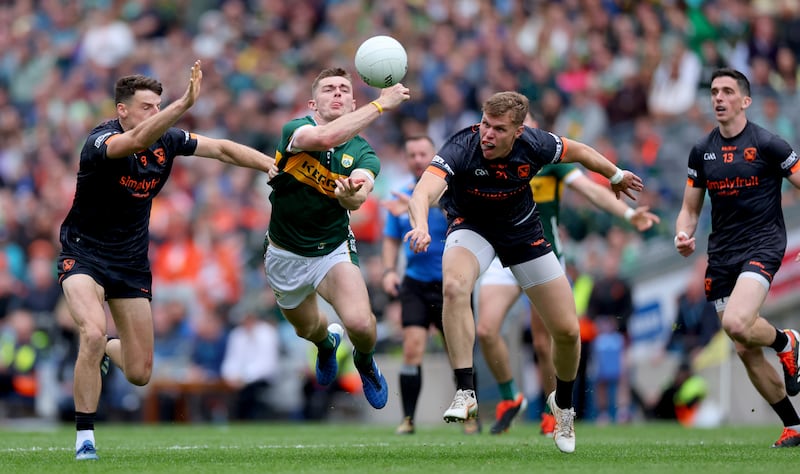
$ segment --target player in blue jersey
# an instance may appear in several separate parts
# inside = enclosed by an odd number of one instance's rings
[[[682,256],[690,256],[695,250],[697,225],[707,191],[711,202],[711,232],[708,238],[708,266],[706,271],[705,288],[707,299],[714,302],[724,330],[733,341],[753,385],[783,422],[784,430],[772,447],[800,447],[800,419],[789,398],[800,392],[800,374],[798,370],[798,332],[794,330],[779,330],[758,314],[786,251],[787,238],[781,203],[781,186],[784,178],[800,189],[800,162],[796,153],[785,140],[747,120],[746,111],[752,102],[749,81],[741,72],[731,69],[721,69],[713,72],[710,91],[713,108],[718,126],[692,148],[688,162],[688,178],[681,209],[676,221],[675,247]],[[784,371],[784,381],[764,356],[763,347],[771,347],[777,354]]]
[[[438,198],[448,217],[449,227],[443,258],[443,323],[450,359],[457,381],[457,390],[452,404],[444,413],[445,421],[464,421],[477,415],[477,407],[473,379],[473,350],[475,335],[475,324],[471,306],[471,295],[477,279],[497,255],[504,266],[510,267],[519,284],[537,308],[553,340],[557,389],[547,397],[556,420],[555,443],[561,451],[571,453],[575,448],[574,415],[572,391],[580,356],[579,325],[571,288],[562,268],[543,232],[530,185],[531,178],[547,163],[576,162],[609,178],[616,194],[624,193],[633,199],[633,192],[643,190],[642,180],[631,172],[620,170],[590,146],[523,125],[529,106],[527,97],[515,92],[499,92],[484,101],[482,118],[479,125],[456,132],[443,146],[416,186],[409,205],[412,227],[406,238],[414,252],[426,251],[431,242],[427,221],[429,206]]]
[[[101,363],[107,371],[108,358],[121,368],[127,379],[135,385],[146,385],[152,375],[154,332],[150,303],[152,278],[148,256],[150,211],[153,199],[163,187],[177,155],[196,155],[268,172],[274,162],[272,158],[253,149],[228,140],[210,139],[172,126],[196,102],[203,77],[199,60],[192,67],[188,88],[182,97],[161,110],[162,85],[155,79],[139,75],[122,77],[116,82],[115,97],[117,118],[93,128],[82,148],[74,202],[60,230],[61,251],[58,262],[59,279],[69,309],[78,329],[80,341],[74,376],[74,395],[76,426],[76,460],[97,459],[94,436],[94,424],[101,387]],[[120,338],[108,340],[104,304],[106,300]]]

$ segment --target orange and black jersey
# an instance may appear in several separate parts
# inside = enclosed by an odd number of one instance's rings
[[[478,125],[458,131],[445,143],[433,160],[428,170],[446,180],[448,187],[440,201],[450,220],[460,218],[467,222],[480,226],[489,231],[506,232],[539,224],[530,183],[532,177],[545,165],[559,162],[565,150],[565,144],[561,138],[551,133],[526,127],[520,137],[515,140],[512,150],[506,158],[490,160],[484,158],[481,149]]]
[[[99,257],[139,265],[147,265],[147,256],[149,244],[149,222],[152,200],[163,187],[171,171],[175,155],[193,155],[197,146],[197,138],[188,132],[172,127],[149,148],[120,159],[106,158],[107,144],[124,131],[118,120],[111,120],[98,126],[91,131],[81,151],[76,190],[73,203],[68,215],[62,225],[60,238],[64,253],[80,253],[82,249],[88,249]]]
[[[786,245],[786,232],[781,203],[781,191],[782,179],[796,172],[800,167],[797,155],[786,140],[749,121],[741,133],[731,138],[724,138],[717,128],[693,147],[688,160],[688,186],[706,189],[710,197],[712,226],[708,247],[709,258],[718,262],[730,262],[749,254],[755,249],[771,249],[783,255]]]

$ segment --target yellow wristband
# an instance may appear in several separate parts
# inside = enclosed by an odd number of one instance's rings
[[[373,105],[377,108],[377,109],[379,113],[380,114],[384,113],[382,112],[384,111],[382,106],[376,101],[373,101],[369,103]]]

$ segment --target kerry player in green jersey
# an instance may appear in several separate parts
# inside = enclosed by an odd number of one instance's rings
[[[358,134],[387,110],[393,109],[410,98],[409,90],[400,83],[382,90],[378,99],[356,109],[351,76],[342,68],[330,68],[322,71],[313,82],[308,106],[313,114],[289,121],[284,127],[276,155],[277,174],[270,180],[272,213],[266,240],[265,267],[268,281],[276,296],[278,305],[299,336],[312,342],[318,347],[316,374],[319,384],[328,385],[335,379],[338,369],[335,353],[343,335],[342,326],[330,323],[318,307],[317,294],[331,304],[344,325],[354,348],[354,363],[361,376],[365,397],[374,408],[382,408],[387,403],[388,391],[385,379],[373,359],[376,336],[376,319],[371,310],[366,285],[358,265],[355,240],[349,225],[349,212],[358,209],[368,197],[380,168],[379,159],[368,143]]]

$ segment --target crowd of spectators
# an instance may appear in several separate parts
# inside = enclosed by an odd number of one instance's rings
[[[412,91],[412,100],[364,132],[383,162],[374,203],[353,217],[368,258],[379,238],[380,200],[406,178],[400,146],[405,135],[426,133],[439,144],[455,130],[478,121],[482,99],[499,90],[517,90],[529,97],[543,128],[587,143],[644,178],[647,188],[640,201],[662,216],[662,224],[644,238],[671,240],[670,228],[679,207],[686,176],[686,160],[692,144],[715,125],[706,93],[713,68],[729,65],[745,72],[753,84],[754,105],[749,116],[798,147],[800,118],[797,62],[800,57],[800,3],[790,0],[559,0],[177,0],[21,0],[0,3],[0,330],[11,312],[25,308],[57,344],[67,327],[57,323],[54,273],[59,227],[73,199],[79,151],[90,128],[113,115],[113,83],[118,77],[137,72],[162,80],[167,103],[181,94],[195,57],[203,61],[204,79],[201,98],[178,125],[200,134],[229,138],[273,155],[283,122],[305,113],[311,81],[321,68],[338,64],[354,72],[352,58],[360,42],[373,34],[389,34],[405,44],[410,66],[404,82]],[[187,334],[207,326],[205,319],[219,318],[230,328],[229,310],[246,296],[268,299],[262,263],[263,237],[270,218],[266,177],[250,169],[224,166],[211,160],[177,159],[171,179],[153,206],[151,232],[156,314],[168,313],[176,298],[184,302]],[[574,200],[564,215],[564,236],[573,255],[603,246],[608,227],[625,224],[604,219]],[[356,98],[362,105],[376,96],[376,92],[356,79]],[[640,237],[631,232],[624,244],[635,247]],[[264,311],[277,326],[275,309]]]

